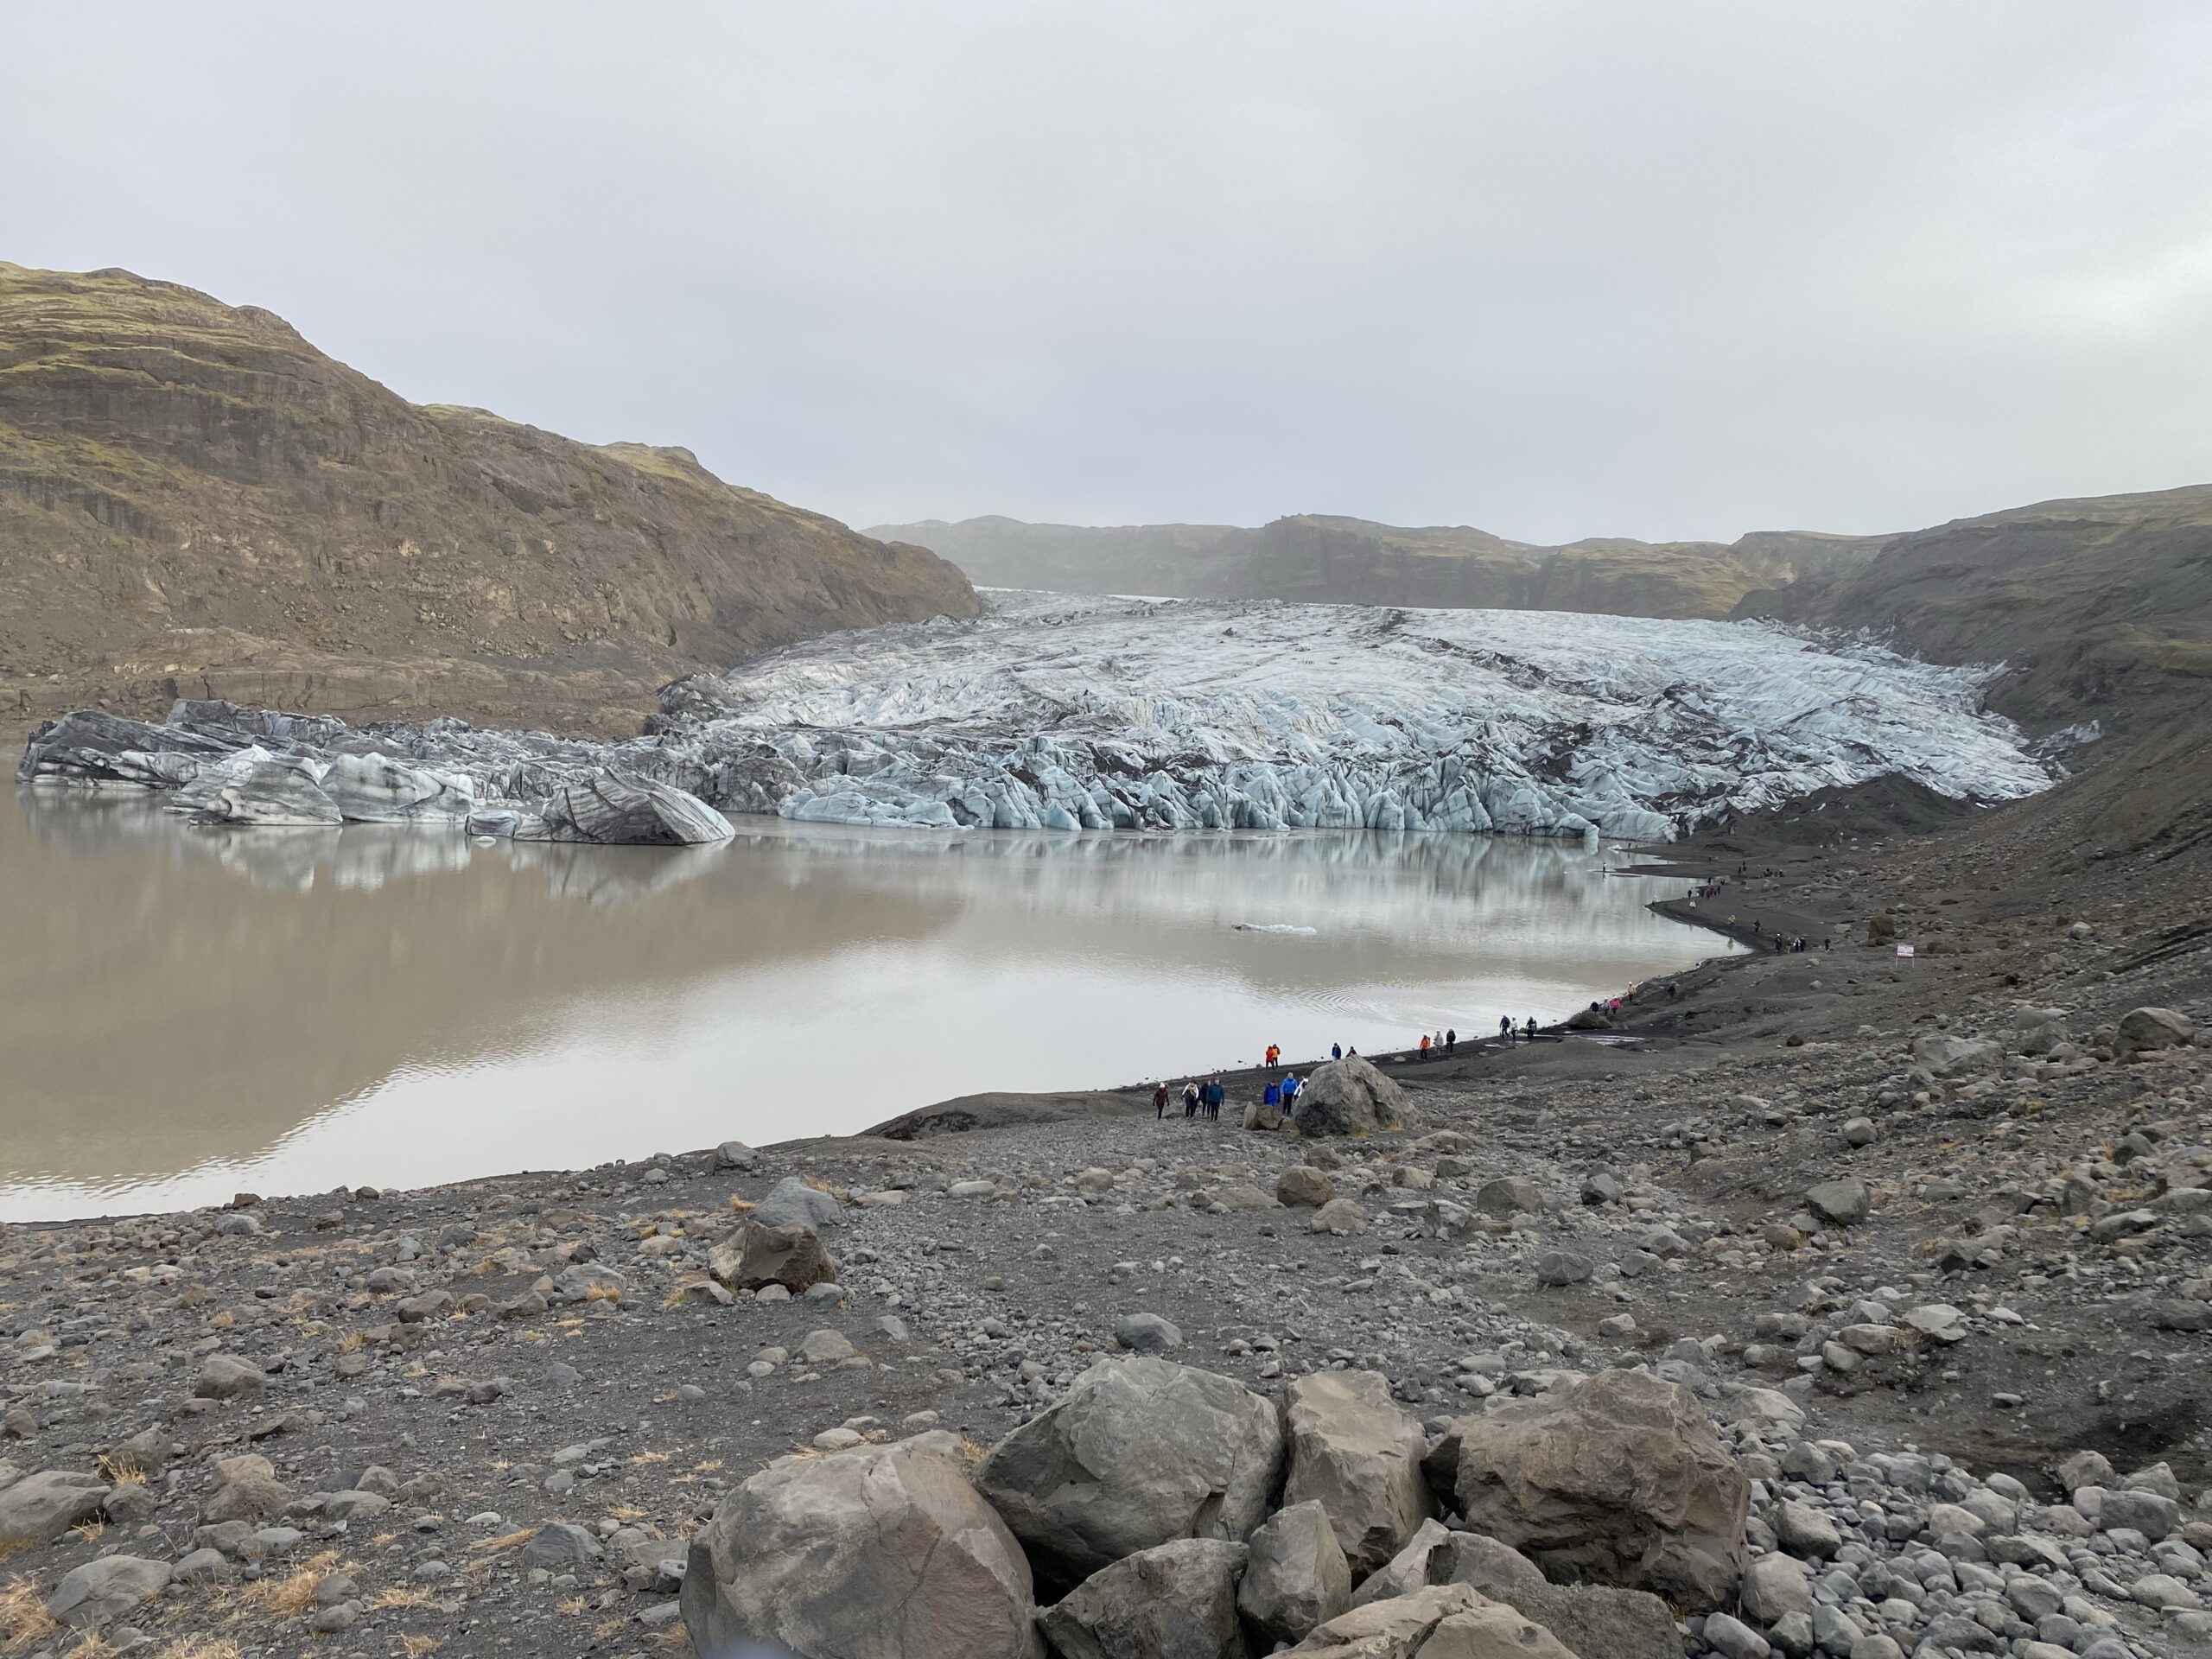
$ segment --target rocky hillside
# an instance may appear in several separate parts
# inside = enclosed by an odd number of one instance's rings
[[[0,264],[0,696],[19,717],[91,702],[131,712],[158,709],[180,693],[363,717],[455,714],[489,722],[633,730],[656,683],[830,630],[976,611],[974,593],[958,572],[921,547],[883,545],[826,518],[720,481],[684,449],[582,443],[470,409],[416,405],[321,353],[276,315],[118,270],[67,275]]]
[[[1786,532],[1757,532],[1732,543],[1596,538],[1554,548],[1517,542],[1467,527],[1405,528],[1325,515],[1294,515],[1255,530],[1218,525],[1173,524],[1100,528],[1030,524],[998,517],[879,526],[870,534],[922,544],[950,559],[979,584],[1075,592],[1460,607],[1548,609],[1669,618],[1725,618],[1747,594],[1856,563],[1880,544],[1880,539]]]
[[[2033,728],[2062,725],[2086,715],[2129,729],[2161,725],[2212,694],[2212,485],[2158,493],[2053,501],[1961,520],[1889,539],[1872,557],[1770,592],[1749,595],[1738,613],[1820,625],[1889,630],[1913,651],[1940,661],[2005,661],[2012,671],[1992,690],[1993,703]]]

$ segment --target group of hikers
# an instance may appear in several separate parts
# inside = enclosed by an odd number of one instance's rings
[[[1185,1080],[1179,1093],[1185,1119],[1218,1119],[1226,1099],[1226,1088],[1219,1073],[1203,1079]],[[1280,1077],[1267,1075],[1261,1098],[1261,1104],[1288,1114],[1306,1083],[1294,1068],[1284,1068]],[[1455,1057],[1459,1035],[1454,1027],[1421,1034],[1414,1051],[1421,1059]],[[1535,1041],[1539,1032],[1538,1020],[1529,1015],[1522,1027],[1509,1015],[1501,1017],[1498,1028],[1500,1042]],[[1152,1095],[1156,1119],[1164,1120],[1171,1101],[1176,1097],[1166,1081],[1155,1082]],[[1269,1043],[1262,1052],[1262,1074],[1271,1074],[1282,1064],[1281,1045]],[[1357,1057],[1357,1049],[1332,1042],[1328,1055],[1332,1062]]]
[[[1218,1119],[1227,1093],[1221,1077],[1216,1075],[1202,1082],[1196,1079],[1186,1081],[1180,1094],[1185,1119]],[[1287,1112],[1304,1084],[1294,1071],[1287,1071],[1280,1080],[1268,1079],[1262,1092],[1262,1104]],[[1156,1084],[1153,1094],[1156,1119],[1163,1119],[1171,1097],[1168,1085],[1163,1081]],[[1281,1053],[1278,1046],[1270,1045],[1268,1052],[1270,1070]]]

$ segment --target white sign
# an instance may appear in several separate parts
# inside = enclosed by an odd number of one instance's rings
[[[1897,947],[1897,956],[1902,958],[1910,958],[1915,957],[1915,946],[1909,944],[1901,944]]]

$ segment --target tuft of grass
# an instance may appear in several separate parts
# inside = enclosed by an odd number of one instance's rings
[[[98,1461],[99,1472],[112,1485],[143,1484],[146,1480],[146,1471],[132,1459],[103,1455]]]
[[[162,1649],[156,1659],[241,1659],[240,1650],[234,1641],[227,1637],[193,1635],[182,1637]]]
[[[563,1616],[572,1618],[579,1616],[585,1611],[587,1605],[585,1599],[581,1596],[569,1596],[556,1604],[556,1611]]]
[[[349,1354],[358,1351],[367,1343],[367,1332],[360,1330],[347,1331],[340,1338],[336,1346],[340,1354]]]
[[[397,1639],[404,1659],[425,1659],[426,1656],[436,1650],[442,1644],[439,1638],[422,1634],[404,1633]]]
[[[431,1592],[420,1587],[393,1586],[381,1590],[365,1602],[363,1606],[371,1611],[418,1609],[433,1605],[436,1599]]]
[[[301,1617],[313,1605],[315,1590],[320,1580],[337,1565],[336,1551],[323,1551],[300,1562],[284,1578],[264,1578],[244,1588],[242,1599],[274,1618],[287,1618]]]
[[[477,1552],[489,1552],[518,1548],[536,1535],[537,1529],[531,1526],[479,1541],[471,1548]]]
[[[757,1207],[756,1201],[746,1199],[734,1194],[728,1198],[728,1205],[731,1211],[741,1213],[752,1211]]]
[[[10,1654],[21,1652],[59,1628],[57,1621],[48,1612],[45,1600],[33,1579],[18,1574],[0,1588],[0,1650]]]

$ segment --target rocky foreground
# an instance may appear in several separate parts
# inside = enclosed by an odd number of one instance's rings
[[[467,1655],[789,1651],[809,1656],[1527,1656],[2113,1658],[2212,1652],[2204,1363],[2212,1323],[2212,927],[2171,842],[2052,871],[2069,826],[2047,810],[1914,843],[1704,850],[1731,884],[1698,913],[1750,938],[1808,934],[1815,950],[1736,958],[1635,988],[1613,1028],[1429,1061],[1322,1068],[1286,1127],[1153,1118],[1145,1092],[1105,1100],[958,1103],[843,1140],[674,1154],[582,1173],[514,1175],[432,1191],[255,1199],[194,1214],[0,1232],[0,1642],[11,1653]]]

